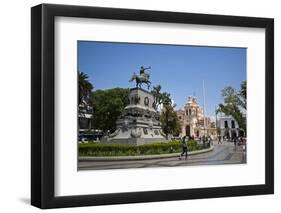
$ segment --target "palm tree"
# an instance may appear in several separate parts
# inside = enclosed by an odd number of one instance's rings
[[[84,100],[88,101],[91,93],[93,89],[93,85],[89,82],[88,77],[88,75],[82,72],[79,72],[79,83],[78,81],[79,87],[79,103],[80,105],[83,101]]]

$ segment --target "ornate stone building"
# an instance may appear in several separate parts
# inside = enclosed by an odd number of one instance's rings
[[[82,102],[78,107],[78,121],[79,133],[88,132],[92,130],[92,122],[93,112],[93,108],[89,106],[86,102]]]
[[[180,136],[182,136],[187,135],[185,136],[201,137],[205,135],[208,136],[216,136],[216,129],[215,122],[211,122],[211,120],[209,117],[205,117],[205,126],[204,123],[204,113],[202,107],[200,107],[199,103],[198,105],[197,98],[193,96],[189,96],[187,102],[183,109],[178,110],[177,113],[178,118],[181,124],[181,132]]]
[[[245,135],[244,131],[240,128],[237,121],[231,116],[227,116],[223,114],[220,114],[218,122],[218,128],[219,126],[221,136],[227,139],[233,139],[237,137],[244,136],[246,136]]]

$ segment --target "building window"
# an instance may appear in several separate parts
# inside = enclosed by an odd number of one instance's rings
[[[145,97],[144,102],[145,106],[148,106],[149,104],[149,98],[147,97]]]
[[[148,132],[147,128],[143,128],[143,131],[146,136],[148,133]]]
[[[228,122],[226,121],[224,121],[224,128],[228,128]]]
[[[90,128],[90,124],[91,120],[83,117],[80,117],[79,120],[79,128],[82,129],[89,129]]]
[[[231,122],[231,128],[235,128],[235,121],[233,119]]]
[[[179,120],[181,120],[181,116],[179,116]]]

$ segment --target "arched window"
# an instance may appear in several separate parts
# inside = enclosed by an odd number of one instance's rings
[[[233,119],[231,122],[231,128],[235,128],[235,121]]]
[[[226,119],[224,122],[224,128],[228,128],[228,123]]]

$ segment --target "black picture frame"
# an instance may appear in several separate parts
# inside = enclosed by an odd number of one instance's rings
[[[217,15],[187,13],[156,11],[124,9],[119,9],[96,7],[74,6],[46,4],[42,4],[31,8],[31,204],[37,207],[45,209],[50,208],[85,206],[98,205],[130,203],[163,201],[204,198],[213,198],[235,196],[270,194],[274,193],[274,20],[270,18],[263,18]],[[231,186],[208,188],[186,189],[122,193],[64,196],[56,197],[54,194],[55,185],[54,154],[55,108],[54,61],[55,57],[54,50],[54,21],[57,16],[109,19],[154,22],[191,24],[244,27],[259,28],[264,28],[266,33],[265,63],[266,106],[265,117],[265,184],[257,185]]]

